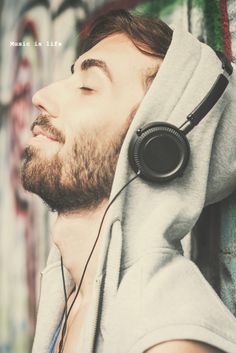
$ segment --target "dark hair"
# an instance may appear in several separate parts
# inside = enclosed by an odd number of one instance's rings
[[[79,51],[81,55],[90,49],[103,39],[112,34],[118,33],[122,33],[126,34],[136,47],[144,53],[153,55],[159,57],[164,58],[171,42],[173,30],[158,17],[139,15],[133,15],[129,12],[123,9],[118,10],[112,10],[96,18],[81,32],[80,39],[80,46]]]

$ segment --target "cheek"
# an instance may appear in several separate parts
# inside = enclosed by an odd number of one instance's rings
[[[107,89],[100,93],[96,93],[89,95],[77,95],[70,103],[70,105],[64,113],[63,111],[63,127],[66,137],[66,143],[62,151],[69,151],[73,146],[74,141],[78,139],[81,134],[89,134],[94,133],[97,137],[105,139],[110,139],[116,131],[120,131],[125,124],[130,113],[141,96],[140,92],[137,87],[135,89],[134,84],[128,84],[128,87],[117,87],[114,89]]]
[[[79,106],[76,111],[67,122],[66,133],[70,141],[75,135],[94,132],[95,133],[100,133],[102,132],[105,136],[111,129],[115,129],[121,125],[122,125],[121,116],[119,108],[119,100],[115,99],[108,96],[107,98],[92,100],[86,104]]]
[[[121,123],[122,127],[127,122],[128,116],[129,118],[131,112],[135,110],[138,107],[142,100],[145,94],[145,92],[141,82],[137,77],[132,77],[134,78],[127,80],[126,78],[126,84],[124,85],[119,85],[116,90],[116,112],[118,119]]]

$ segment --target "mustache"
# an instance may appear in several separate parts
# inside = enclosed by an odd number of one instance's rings
[[[40,114],[31,125],[30,129],[32,132],[35,126],[40,126],[46,131],[53,135],[57,141],[61,143],[65,143],[65,135],[60,131],[52,125],[50,120],[49,115],[46,115]]]

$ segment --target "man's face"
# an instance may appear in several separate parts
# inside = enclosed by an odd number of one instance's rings
[[[33,104],[39,109],[41,114],[32,125],[33,137],[29,142],[25,152],[25,158],[22,170],[22,181],[25,188],[37,194],[54,210],[61,212],[67,212],[84,208],[91,208],[109,196],[119,152],[124,138],[135,111],[140,103],[146,91],[145,82],[146,73],[156,68],[160,62],[157,58],[143,54],[124,34],[114,34],[104,39],[77,59],[73,69],[73,73],[69,78],[54,83],[38,91],[33,97]]]

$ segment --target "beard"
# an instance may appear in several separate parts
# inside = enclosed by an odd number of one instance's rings
[[[24,151],[24,161],[21,170],[21,178],[23,186],[26,190],[34,193],[41,197],[51,210],[60,213],[64,213],[86,209],[91,209],[97,206],[105,199],[109,197],[111,190],[117,162],[122,144],[128,129],[129,123],[119,135],[109,141],[105,141],[101,133],[95,131],[90,133],[81,133],[76,139],[65,157],[58,152],[53,156],[48,158],[43,155],[40,149],[32,145],[26,147]],[[31,130],[36,125],[40,125],[57,136],[60,142],[65,141],[63,135],[53,127],[52,127],[48,118],[44,116],[39,116],[33,124]]]

